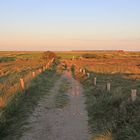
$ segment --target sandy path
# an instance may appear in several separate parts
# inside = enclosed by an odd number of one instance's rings
[[[75,80],[72,78],[70,73],[69,72],[65,72],[61,77],[55,84],[55,85],[51,91],[50,97],[49,98],[47,97],[43,99],[35,110],[33,114],[30,118],[29,121],[29,125],[30,129],[24,133],[22,138],[19,140],[90,140],[90,136],[88,130],[87,113],[85,110],[85,99],[82,94],[82,88],[80,84]],[[71,87],[68,92],[69,98],[70,99],[69,103],[65,108],[61,109],[55,108],[54,99],[56,94],[59,89],[61,83],[64,78],[67,78],[70,83]]]

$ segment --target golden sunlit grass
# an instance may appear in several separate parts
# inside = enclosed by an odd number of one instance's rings
[[[9,98],[10,97],[14,94],[21,90],[20,85],[21,84],[17,83],[11,86],[11,87],[4,91],[6,91],[6,92],[2,94],[4,95],[1,95],[0,100],[0,108],[1,108],[5,107],[7,102]]]
[[[90,71],[92,71],[96,73],[103,73],[114,74],[116,73],[136,75],[135,78],[139,78],[140,72],[140,53],[138,52],[132,52],[114,51],[109,51],[111,52],[103,51],[95,51],[91,52],[86,51],[80,52],[76,51],[78,52],[62,52],[57,54],[60,55],[68,66],[70,66],[74,64],[78,66],[78,67],[85,68]],[[82,59],[79,57],[85,57],[84,56],[91,57],[95,57],[87,59],[83,58]],[[72,59],[74,55],[76,59],[72,60]],[[64,59],[66,58],[72,58],[70,59]],[[134,79],[134,76],[133,77]]]
[[[85,91],[85,95],[87,99],[86,103],[88,112],[89,119],[89,123],[93,136],[92,140],[112,140],[117,139],[122,140],[127,139],[129,140],[140,139],[140,129],[139,125],[140,107],[140,88],[139,84],[140,76],[140,59],[139,55],[136,57],[132,56],[135,55],[130,53],[125,55],[125,57],[121,55],[120,57],[112,58],[92,58],[84,59],[86,58],[78,59],[63,59],[62,62],[63,66],[66,65],[70,70],[73,66],[75,75],[78,80],[80,80],[83,85]],[[135,101],[132,101],[131,94],[132,89],[137,89],[137,96]],[[106,86],[109,81],[111,84],[111,88],[110,92],[107,91]],[[95,86],[93,80],[95,76],[97,79],[97,85]],[[90,77],[87,76],[87,72],[90,73]],[[84,68],[86,71],[86,73],[83,72]],[[82,72],[79,71],[82,69]]]
[[[44,62],[41,58],[36,56],[37,55],[33,53],[33,55],[31,52],[26,54],[24,51],[24,53],[22,52],[11,52],[11,56],[17,56],[17,57],[16,61],[1,62],[0,65],[0,102],[0,106],[1,108],[4,107],[11,96],[19,91],[21,91],[20,78],[23,78],[25,84],[25,88],[28,88],[28,86],[30,82],[33,78],[32,72],[35,72],[35,76],[38,76],[36,75],[40,74],[40,69],[42,72],[43,68],[45,70],[49,65],[46,67],[46,63],[51,64],[51,60],[48,60]],[[4,52],[6,53],[2,53],[4,57],[5,56],[10,56],[10,52],[8,53]]]
[[[3,74],[1,75],[0,76],[0,138],[3,139],[8,138],[6,139],[11,139],[11,137],[15,134],[17,138],[17,133],[20,135],[24,128],[22,128],[26,120],[34,109],[40,99],[41,98],[45,95],[49,95],[49,92],[48,92],[53,85],[55,80],[59,77],[56,73],[56,65],[54,61],[54,57],[53,57],[46,59],[42,59],[41,61],[40,57],[34,58],[34,53],[32,57],[32,55],[27,53],[27,54],[30,58],[31,59],[26,59],[26,55],[24,51],[24,58],[20,59],[19,60],[19,56],[18,56],[16,61],[12,61],[4,62],[0,63],[0,67]],[[13,51],[11,55],[15,55]],[[11,56],[9,52],[8,57]],[[54,54],[50,52],[49,52],[49,54]],[[48,53],[45,54],[48,56]],[[18,53],[15,54],[18,55]],[[21,58],[21,53],[20,56]]]
[[[49,96],[50,90],[53,86],[55,81],[59,78],[59,75],[57,75],[54,67],[53,67],[50,69],[45,71],[37,76],[33,79],[31,80],[30,85],[27,89],[23,92],[18,91],[18,94],[13,94],[13,98],[12,99],[11,97],[9,102],[6,101],[7,104],[6,107],[0,109],[0,139],[8,140],[13,138],[14,139],[20,139],[19,137],[22,135],[25,130],[25,124],[27,124],[27,118],[29,118],[32,112],[38,104],[39,101],[45,96]],[[0,98],[2,104],[2,102],[5,104],[4,100]]]
[[[75,58],[79,58],[85,54],[90,54],[95,55],[99,58],[111,59],[114,58],[123,58],[121,57],[126,58],[136,58],[140,57],[140,52],[133,52],[117,51],[68,51],[64,52],[56,52],[58,56],[59,56],[63,59],[72,59],[74,55]]]
[[[107,132],[103,134],[101,134],[99,135],[95,137],[95,136],[91,139],[94,140],[113,140],[111,132]]]
[[[9,98],[14,94],[22,90],[21,87],[19,78],[21,77],[17,77],[15,81],[15,78],[14,81],[6,82],[5,82],[2,84],[1,85],[2,88],[0,88],[4,90],[1,91],[0,101],[0,105],[1,109],[3,106],[4,108]],[[28,74],[23,78],[25,83],[26,83],[26,89],[28,84],[29,84],[33,77],[32,76],[30,72],[29,74]]]
[[[96,73],[100,73],[113,74],[118,74],[116,73],[131,75],[136,78],[140,78],[138,77],[139,74],[140,76],[140,65],[139,67],[140,62],[140,58],[130,59],[131,58],[127,59],[123,59],[119,58],[121,59],[84,59],[80,60],[78,59],[72,60],[64,59],[65,62],[69,67],[74,64],[79,67],[87,69],[88,71],[92,71]],[[138,76],[134,76],[134,75],[136,75]]]
[[[8,82],[3,82],[5,83],[1,84],[1,89],[3,89],[3,91],[1,91],[0,104],[0,108],[6,107],[5,106],[8,100],[13,94],[17,93],[22,90],[21,87],[19,77],[17,77],[16,81],[11,81],[7,83]],[[26,77],[25,75],[23,78],[26,85],[26,88],[28,88],[30,81],[33,79],[32,74],[30,71],[27,75],[26,73]],[[36,73],[37,75],[40,73]]]
[[[58,70],[62,71],[63,64],[66,64],[68,68],[72,70],[72,66],[75,65],[75,72],[74,77],[80,79],[84,86],[87,96],[87,110],[88,108],[90,122],[93,133],[95,133],[93,140],[112,140],[114,135],[113,131],[104,133],[103,132],[107,130],[115,130],[116,137],[118,137],[123,140],[124,136],[128,137],[131,139],[135,138],[131,132],[136,129],[139,130],[138,120],[139,112],[135,108],[139,109],[139,81],[135,79],[140,79],[140,57],[139,53],[116,53],[114,57],[114,52],[91,52],[98,56],[97,58],[87,59],[83,58],[78,59],[86,52],[74,52],[76,53],[71,52],[70,54],[63,52],[65,53],[59,54],[62,58],[66,58],[68,59],[62,59],[62,63],[58,66]],[[33,70],[38,76],[39,72],[39,68],[43,69],[44,62],[43,62],[38,58],[33,59],[31,54],[26,54],[22,52],[23,54],[19,54],[16,61],[0,63],[0,89],[2,89],[0,92],[0,106],[1,108],[5,107],[10,97],[19,91],[21,91],[20,78],[23,78],[25,82],[25,88],[28,89],[30,82],[33,78],[32,74]],[[93,86],[93,77],[89,80],[84,74],[80,72],[79,68],[86,69],[93,76],[97,76],[97,87]],[[133,103],[130,100],[130,92],[132,88],[136,88],[138,92],[138,97],[137,102]],[[111,94],[106,93],[106,85],[107,81],[111,82]],[[76,56],[74,60],[68,58],[72,58],[74,54]],[[119,107],[123,105],[124,111]],[[104,126],[110,127],[104,130]],[[16,56],[13,52],[11,56]],[[99,131],[96,134],[95,129]],[[120,75],[124,75],[121,78]],[[126,80],[130,78],[132,80]],[[10,56],[10,53],[7,55]]]
[[[26,72],[28,72],[28,71],[36,69],[42,66],[44,63],[39,60],[34,60],[30,59],[32,60],[17,60],[13,62],[8,62],[0,63],[0,69],[1,67],[0,72],[0,76],[6,76],[6,75],[18,73],[23,74]]]

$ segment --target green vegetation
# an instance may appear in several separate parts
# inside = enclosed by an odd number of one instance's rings
[[[81,55],[81,53],[77,52],[58,52],[56,53],[60,58],[67,59],[72,59],[74,55],[75,58],[79,58]]]
[[[42,52],[26,52],[24,53],[16,54],[16,57],[19,58],[24,58],[28,59],[33,58],[37,58],[35,59],[41,58]]]
[[[5,62],[7,62],[16,61],[16,57],[0,57],[0,63]]]
[[[37,59],[41,58],[43,52],[39,51],[35,52],[36,51],[0,51],[0,56],[3,57],[14,57],[18,59],[18,58],[27,59]]]
[[[84,86],[85,91],[85,95],[87,98],[87,102],[86,100],[89,119],[89,123],[91,127],[91,130],[93,134],[93,140],[100,140],[102,137],[102,140],[140,140],[140,96],[140,87],[139,83],[140,81],[135,81],[123,79],[122,75],[96,74],[92,74],[92,77],[83,81],[82,82]],[[138,96],[135,102],[132,102],[131,97],[131,89],[137,89],[138,93]],[[110,93],[106,91],[106,85],[107,81],[111,83],[111,91]],[[96,76],[97,78],[97,86],[93,86],[93,77]]]
[[[72,76],[75,78],[75,66],[73,64],[71,67]]]
[[[61,108],[65,107],[68,103],[69,99],[67,94],[65,93],[68,91],[69,87],[69,82],[65,79],[63,79],[62,84],[61,83],[60,88],[56,97],[55,104],[57,108]]]
[[[79,58],[83,56],[85,57],[92,58],[101,58],[105,59],[112,58],[136,58],[140,57],[140,52],[133,52],[117,51],[71,51],[67,52],[56,52],[56,54],[60,57],[64,59],[72,59],[74,55],[75,58]]]
[[[139,58],[140,52],[132,52],[98,51],[89,52],[91,51],[84,52],[86,51],[80,52],[59,52],[55,53],[61,58],[72,59],[73,57],[78,58],[82,56],[85,58],[94,58],[96,59],[101,58],[101,61],[97,62],[93,64],[85,61],[85,60],[81,63],[81,67],[85,68],[92,71],[99,72],[98,74],[92,73],[92,77],[85,80],[81,79],[85,90],[85,95],[87,98],[87,107],[89,118],[89,122],[93,136],[93,140],[108,140],[140,140],[140,84],[140,80],[129,80],[123,79],[123,75],[115,74],[117,75],[103,74],[100,73],[115,73],[117,72],[122,73],[126,71],[139,75],[139,67],[135,67],[135,65],[139,66],[139,59],[132,60],[132,58]],[[60,63],[59,59],[56,59],[55,64],[52,69],[41,74],[34,79],[32,81],[28,89],[26,89],[23,93],[13,94],[12,99],[8,102],[6,107],[0,110],[0,140],[13,140],[17,135],[17,139],[22,134],[27,119],[31,114],[37,105],[40,99],[45,95],[49,95],[49,90],[53,85],[58,76],[55,73],[56,65]],[[5,62],[9,62],[14,61],[17,59],[27,59],[34,60],[36,63],[33,64],[33,61],[27,61],[30,65],[25,64],[25,61],[16,61],[15,65],[4,63],[2,74],[4,75],[0,79],[1,84],[5,83],[4,89],[0,84],[1,89],[0,94],[7,93],[6,89],[8,89],[16,82],[16,78],[19,83],[19,77],[26,75],[30,70],[36,69],[40,67],[40,59],[42,56],[43,52],[0,52],[0,63]],[[59,108],[63,108],[68,102],[68,97],[66,93],[69,87],[69,83],[64,80],[62,84],[56,97],[55,105]],[[138,96],[136,101],[134,102],[131,101],[131,89],[137,89]],[[55,55],[54,53],[46,52],[43,56],[44,60],[50,59]],[[110,93],[106,91],[106,85],[107,81],[111,83],[111,91]],[[95,75],[97,78],[97,86],[93,86],[93,78]],[[71,68],[71,70],[74,78],[76,76],[75,73],[75,68],[74,64]],[[67,70],[67,65],[64,65],[64,70]],[[109,57],[111,61],[104,62],[107,58],[109,61]],[[122,61],[121,59],[123,58],[129,58]],[[112,59],[110,58],[116,58],[119,60]],[[134,72],[130,70],[133,68]],[[32,64],[34,66],[29,66]],[[20,66],[24,65],[25,67]]]
[[[98,55],[94,54],[93,54],[85,53],[87,54],[83,54],[82,57],[85,58],[98,58]]]
[[[23,131],[25,131],[24,127],[27,122],[27,119],[31,114],[37,105],[40,99],[43,98],[44,95],[49,95],[49,91],[50,89],[53,85],[58,76],[55,72],[55,66],[53,66],[53,69],[46,71],[41,74],[32,80],[32,81],[28,89],[27,89],[22,93],[15,94],[7,104],[7,106],[3,109],[0,110],[0,139],[3,140],[14,140],[19,138]]]

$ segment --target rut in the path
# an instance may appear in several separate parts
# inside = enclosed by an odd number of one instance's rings
[[[70,73],[69,72],[65,72],[62,76],[55,84],[55,85],[51,91],[50,97],[49,98],[47,97],[40,101],[39,106],[38,106],[29,120],[29,125],[30,129],[26,132],[25,133],[21,139],[22,140],[90,140],[90,136],[88,130],[87,113],[85,110],[85,99],[82,94],[82,88],[80,84],[75,80],[72,78]],[[69,100],[69,104],[65,107],[62,109],[55,108],[54,101],[57,93],[62,82],[64,78],[68,78],[67,79],[70,83],[71,87],[68,92]]]

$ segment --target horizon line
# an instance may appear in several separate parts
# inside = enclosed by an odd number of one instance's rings
[[[92,51],[90,52],[95,51],[108,51],[109,52],[114,51],[112,52],[116,51],[129,52],[140,52],[140,50],[125,50],[121,49],[123,50],[119,49],[114,49],[106,50],[102,49],[96,50],[98,49],[94,50],[59,50],[61,51],[55,50],[51,50],[47,49],[49,50],[0,50],[0,52],[43,52],[47,51],[58,52],[88,52]]]

